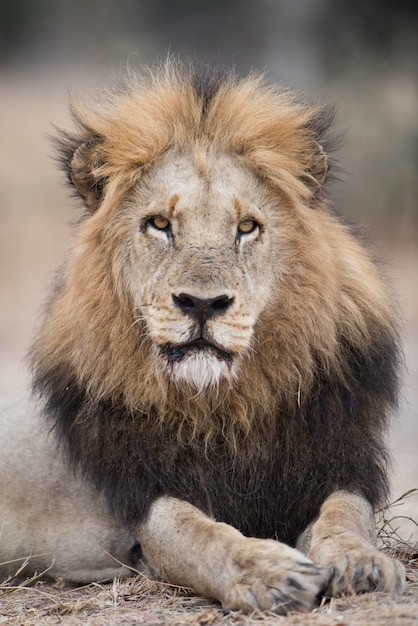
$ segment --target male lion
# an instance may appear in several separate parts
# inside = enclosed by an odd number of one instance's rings
[[[396,403],[398,350],[390,298],[368,254],[335,212],[324,188],[329,172],[329,130],[332,116],[328,108],[304,104],[253,75],[241,80],[232,73],[200,75],[191,68],[168,63],[147,78],[130,77],[124,89],[101,100],[95,107],[74,107],[75,130],[60,134],[61,159],[70,181],[88,209],[68,263],[60,277],[32,352],[34,387],[42,403],[41,409],[77,473],[70,474],[60,457],[51,458],[53,441],[39,434],[39,462],[51,468],[40,480],[30,481],[33,496],[51,514],[64,542],[22,543],[18,529],[10,532],[16,558],[19,543],[46,554],[36,565],[53,563],[52,572],[72,579],[111,575],[116,568],[100,546],[126,563],[137,542],[151,571],[174,583],[191,587],[233,609],[289,610],[310,609],[321,594],[334,595],[378,589],[400,594],[404,583],[404,567],[375,549],[374,508],[387,498],[387,454],[383,439],[390,413]],[[83,522],[92,532],[84,542]],[[102,493],[117,521],[107,512]],[[50,488],[55,470],[60,479]]]

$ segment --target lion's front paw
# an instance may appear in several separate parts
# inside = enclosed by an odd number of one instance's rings
[[[318,598],[327,586],[329,579],[329,572],[326,568],[316,565],[300,552],[276,541],[244,538],[230,555],[230,561],[226,566],[228,570],[228,578],[231,583],[221,596],[223,607],[248,612],[255,610],[272,610],[278,613],[285,613],[291,610],[310,610],[317,602]]]
[[[309,557],[330,569],[331,576],[326,595],[334,596],[373,591],[385,591],[395,595],[402,594],[405,584],[405,569],[400,562],[387,556],[361,537],[348,532],[325,539],[310,550]]]

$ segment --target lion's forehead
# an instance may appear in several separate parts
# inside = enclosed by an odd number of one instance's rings
[[[261,197],[267,192],[254,174],[239,163],[236,158],[220,153],[215,153],[208,150],[206,154],[202,154],[202,150],[191,150],[187,152],[168,155],[150,171],[140,207],[144,211],[158,212],[169,209],[171,217],[180,221],[183,226],[191,227],[204,224],[204,234],[208,239],[213,231],[219,236],[224,232],[225,224],[235,222],[239,219],[260,211]]]

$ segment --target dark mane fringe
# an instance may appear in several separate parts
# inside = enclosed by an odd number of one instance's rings
[[[206,65],[202,67],[195,65],[190,65],[190,83],[202,105],[202,117],[204,118],[214,98],[224,84],[229,83],[237,78],[235,72],[231,67],[230,69],[222,68],[217,66],[213,67]]]

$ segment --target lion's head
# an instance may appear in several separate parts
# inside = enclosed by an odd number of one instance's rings
[[[142,371],[144,360],[161,388],[167,384],[196,393],[217,390],[222,381],[233,387],[244,362],[254,361],[269,348],[262,328],[293,314],[287,293],[296,272],[306,284],[313,280],[311,302],[302,295],[297,316],[305,316],[303,334],[315,321],[317,302],[326,283],[335,282],[335,267],[321,268],[331,256],[329,244],[318,236],[318,211],[329,163],[324,150],[330,119],[329,110],[297,104],[293,97],[262,85],[259,76],[240,81],[231,75],[211,82],[211,93],[201,93],[192,74],[170,66],[145,85],[134,82],[98,113],[80,107],[75,114],[79,131],[62,135],[61,150],[68,176],[92,215],[82,225],[73,260],[67,269],[64,291],[52,306],[53,310],[68,300],[69,311],[65,323],[60,307],[60,349],[90,386],[109,390],[109,378],[116,387],[126,387],[127,371]],[[335,328],[319,332],[329,351]],[[322,317],[332,304],[320,305]]]

